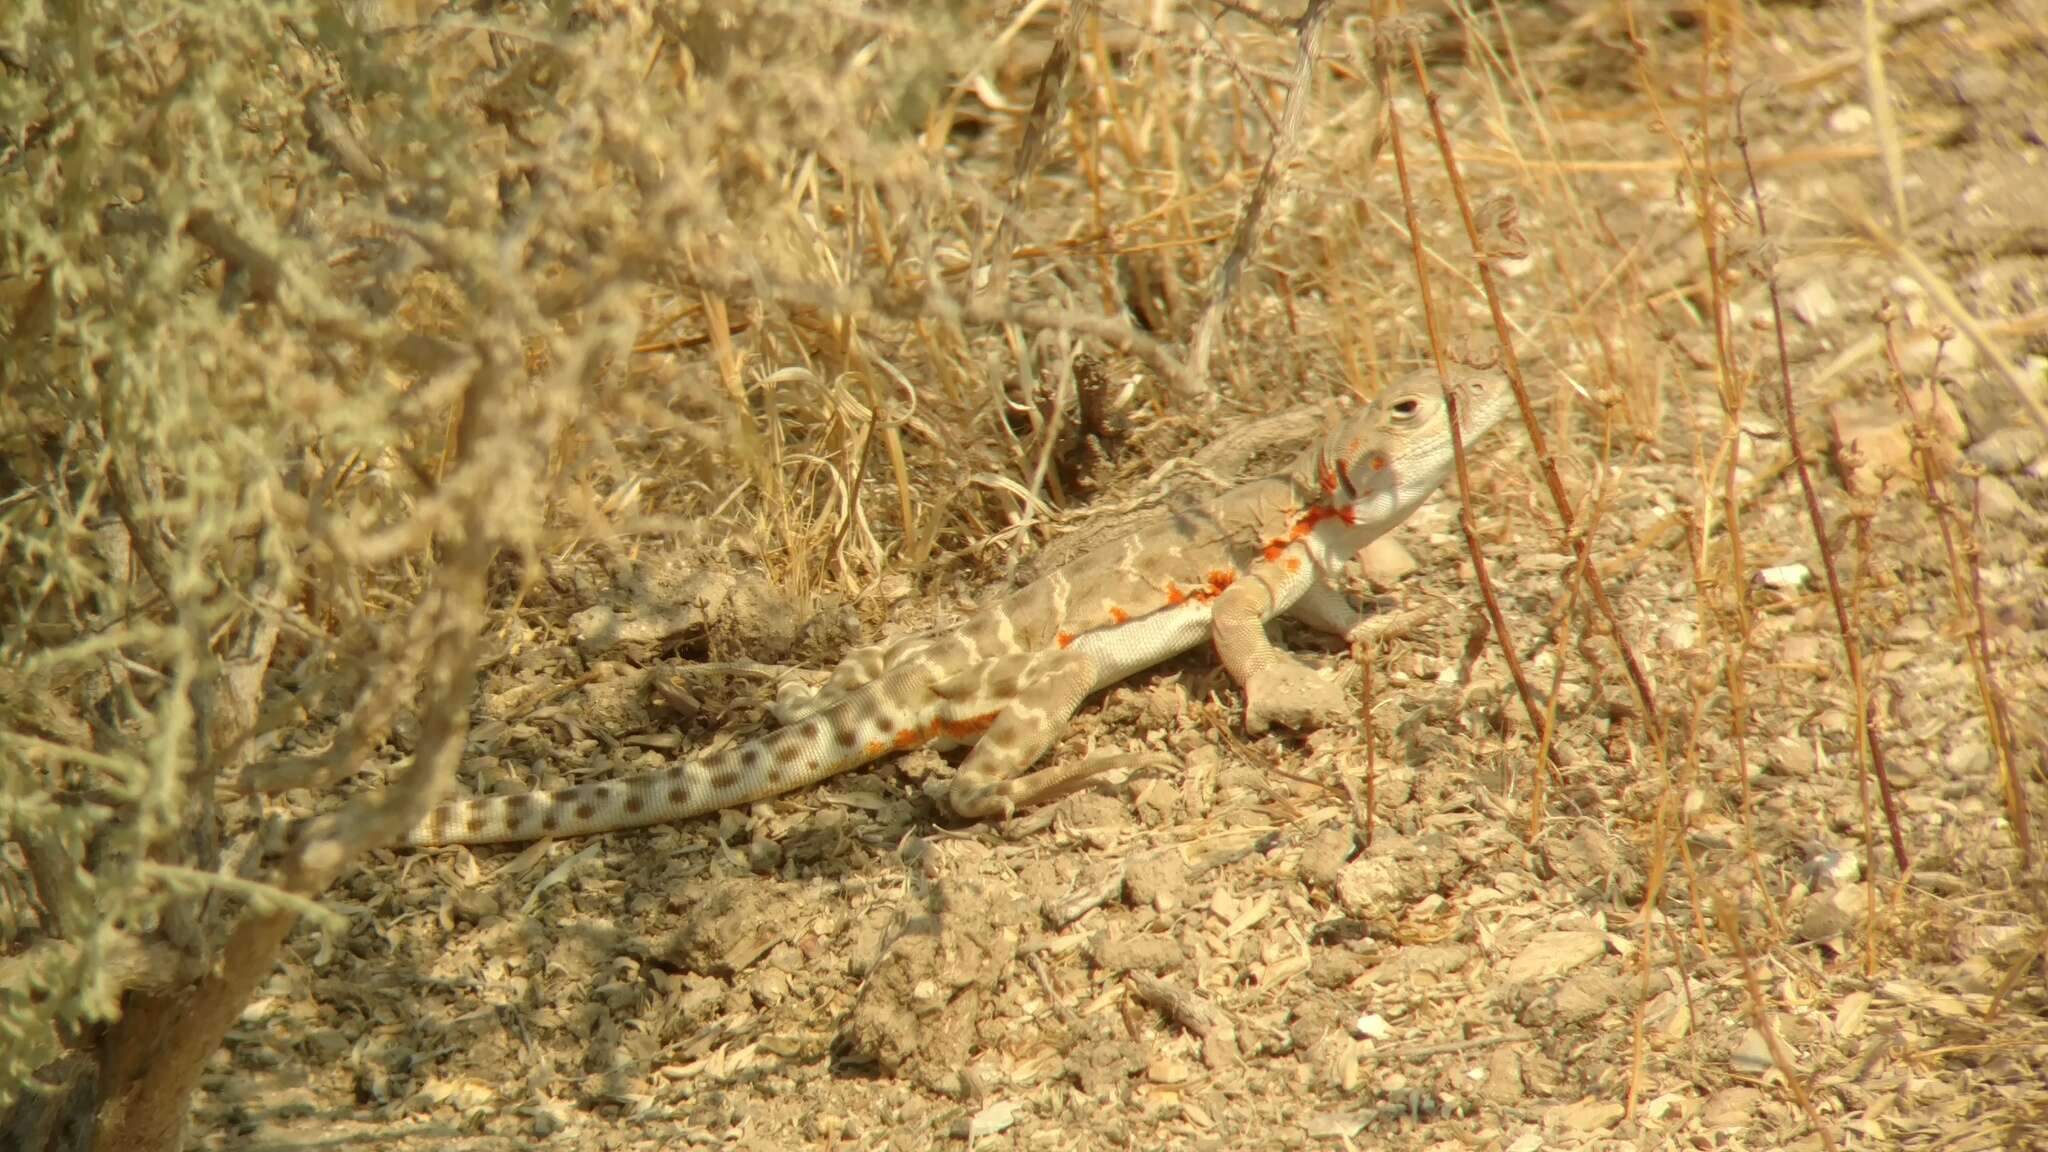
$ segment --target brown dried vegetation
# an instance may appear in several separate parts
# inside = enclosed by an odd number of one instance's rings
[[[1902,8],[1544,5],[1407,14],[1323,4],[884,5],[279,3],[206,5],[0,12],[0,1102],[0,1145],[55,1149],[303,1144],[831,1147],[2036,1147],[2048,1137],[2048,412],[2048,264],[2041,238],[2048,42],[2023,6],[1943,0]],[[1001,826],[950,826],[924,796],[951,768],[925,751],[746,812],[587,842],[413,855],[378,848],[442,794],[602,779],[760,728],[776,682],[822,669],[849,643],[955,620],[968,601],[1157,509],[1257,472],[1331,404],[1448,351],[1518,365],[1528,422],[1473,447],[1460,486],[1401,533],[1419,568],[1371,567],[1397,629],[1341,663],[1364,703],[1352,727],[1245,740],[1231,683],[1200,653],[1104,693],[1053,758],[1126,753],[1132,768]]]

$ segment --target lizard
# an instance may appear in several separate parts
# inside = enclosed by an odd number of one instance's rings
[[[945,790],[944,805],[962,819],[998,818],[1060,791],[1092,766],[1033,768],[1089,695],[1212,638],[1220,663],[1243,690],[1247,730],[1335,713],[1346,701],[1342,690],[1303,659],[1274,646],[1265,624],[1284,613],[1318,630],[1349,638],[1362,634],[1367,620],[1340,585],[1343,566],[1359,549],[1399,525],[1443,483],[1455,463],[1444,386],[1431,370],[1389,384],[1372,402],[1339,416],[1280,473],[1247,482],[1079,557],[979,609],[956,627],[852,651],[818,689],[787,684],[771,708],[782,727],[754,739],[641,775],[551,790],[453,800],[430,811],[400,842],[410,846],[511,842],[602,833],[686,819],[788,793],[913,747],[974,745]],[[1513,395],[1498,372],[1456,368],[1450,374],[1467,445],[1482,437],[1513,405]]]

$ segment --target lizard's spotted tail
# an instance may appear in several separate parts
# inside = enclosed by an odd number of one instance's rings
[[[928,733],[891,722],[891,710],[876,705],[885,694],[885,685],[876,683],[807,719],[734,748],[706,755],[649,774],[552,790],[458,800],[440,805],[405,834],[404,845],[482,844],[608,832],[686,819],[792,791],[871,762],[891,752],[925,742]]]

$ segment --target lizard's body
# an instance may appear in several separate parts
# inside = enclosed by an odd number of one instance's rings
[[[1362,547],[1399,524],[1441,485],[1453,463],[1441,387],[1432,372],[1393,384],[1371,404],[1340,418],[1283,473],[1244,484],[1115,544],[1093,551],[974,613],[957,628],[852,653],[822,688],[778,701],[783,727],[757,739],[641,776],[556,790],[453,801],[434,810],[404,838],[407,844],[488,843],[596,833],[683,819],[789,792],[908,748],[975,742],[948,791],[948,806],[964,818],[996,817],[1062,786],[1077,773],[1071,768],[1028,772],[1089,694],[1213,638],[1225,669],[1245,688],[1248,724],[1256,729],[1289,698],[1326,704],[1337,689],[1306,664],[1274,647],[1263,625],[1284,612],[1331,633],[1346,635],[1363,622],[1339,585],[1343,565]],[[1455,370],[1467,444],[1484,434],[1512,404],[1512,395],[1497,374]]]

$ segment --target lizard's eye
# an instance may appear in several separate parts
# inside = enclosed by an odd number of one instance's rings
[[[1395,415],[1403,419],[1413,419],[1420,410],[1420,402],[1415,398],[1405,398],[1392,405],[1392,410]]]

